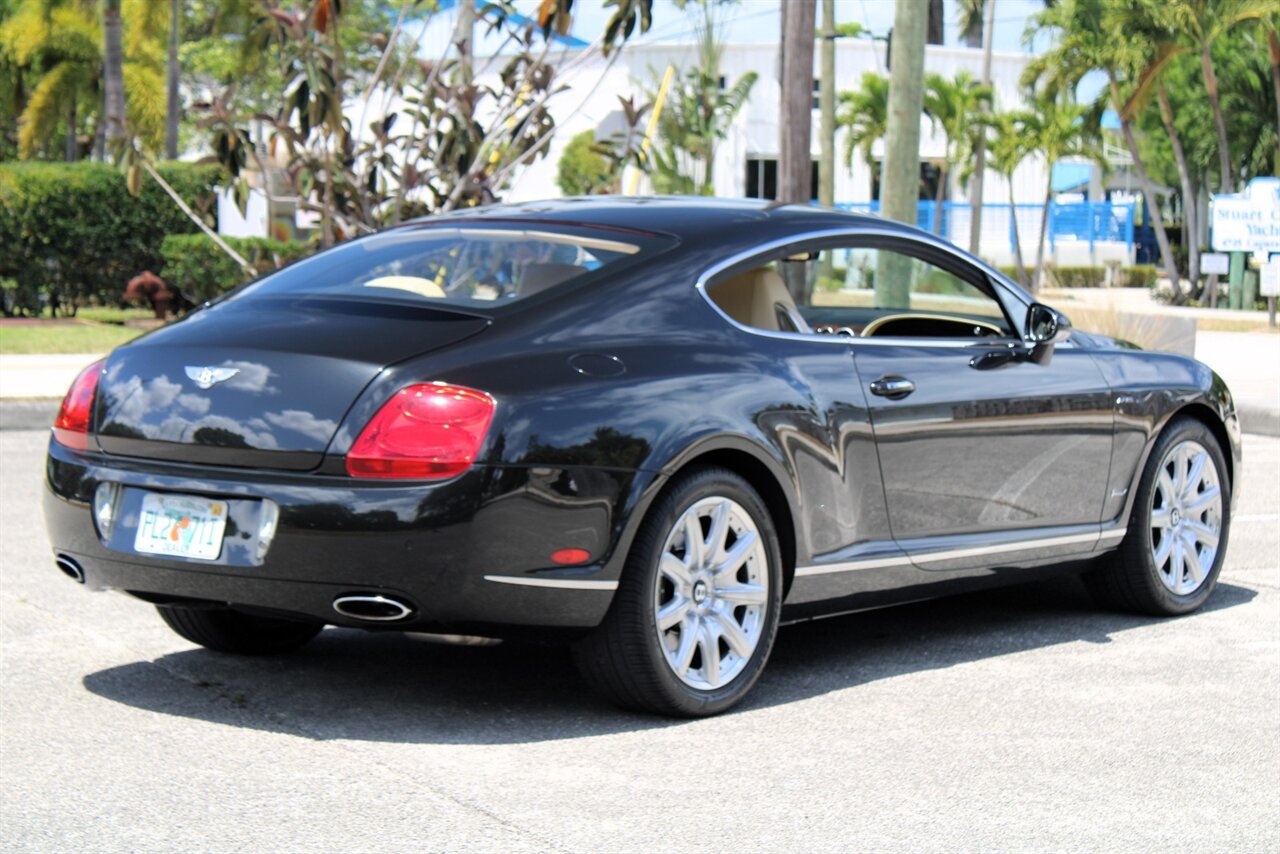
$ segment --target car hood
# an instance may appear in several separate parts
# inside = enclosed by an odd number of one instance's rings
[[[107,362],[96,401],[97,442],[109,454],[219,465],[305,470],[316,468],[350,405],[385,366],[449,345],[480,332],[490,321],[461,311],[401,303],[311,298],[306,299],[244,298],[220,302],[112,352]]]

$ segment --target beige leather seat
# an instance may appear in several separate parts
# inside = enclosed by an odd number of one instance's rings
[[[742,274],[712,287],[708,292],[715,303],[734,320],[746,326],[773,331],[810,333],[811,329],[803,319],[781,276],[772,269],[760,268]]]

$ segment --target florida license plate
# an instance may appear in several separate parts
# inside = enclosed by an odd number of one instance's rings
[[[191,496],[147,493],[143,499],[134,545],[136,552],[157,554],[203,560],[216,560],[221,552],[227,515],[227,502]]]

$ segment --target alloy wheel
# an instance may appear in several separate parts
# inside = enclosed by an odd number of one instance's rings
[[[1174,594],[1184,596],[1195,592],[1204,582],[1214,564],[1221,536],[1223,503],[1219,472],[1212,457],[1204,446],[1192,439],[1174,445],[1163,458],[1152,494],[1152,507],[1150,517],[1150,544],[1152,560],[1161,581]]]
[[[731,682],[746,668],[765,630],[769,595],[769,578],[766,549],[758,527],[744,507],[727,497],[711,496],[697,501],[680,515],[666,538],[655,579],[654,604],[655,627],[666,663],[677,678],[690,687],[701,690],[715,690]]]

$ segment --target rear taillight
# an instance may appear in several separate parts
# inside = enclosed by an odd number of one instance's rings
[[[401,389],[376,413],[356,440],[346,458],[346,471],[356,478],[387,478],[442,479],[460,474],[470,467],[484,440],[493,415],[495,403],[489,395],[468,388],[443,384],[418,384]]]
[[[87,450],[94,399],[100,376],[105,363],[104,359],[97,361],[83,369],[71,385],[65,397],[53,426],[54,437],[61,444],[74,449]]]

